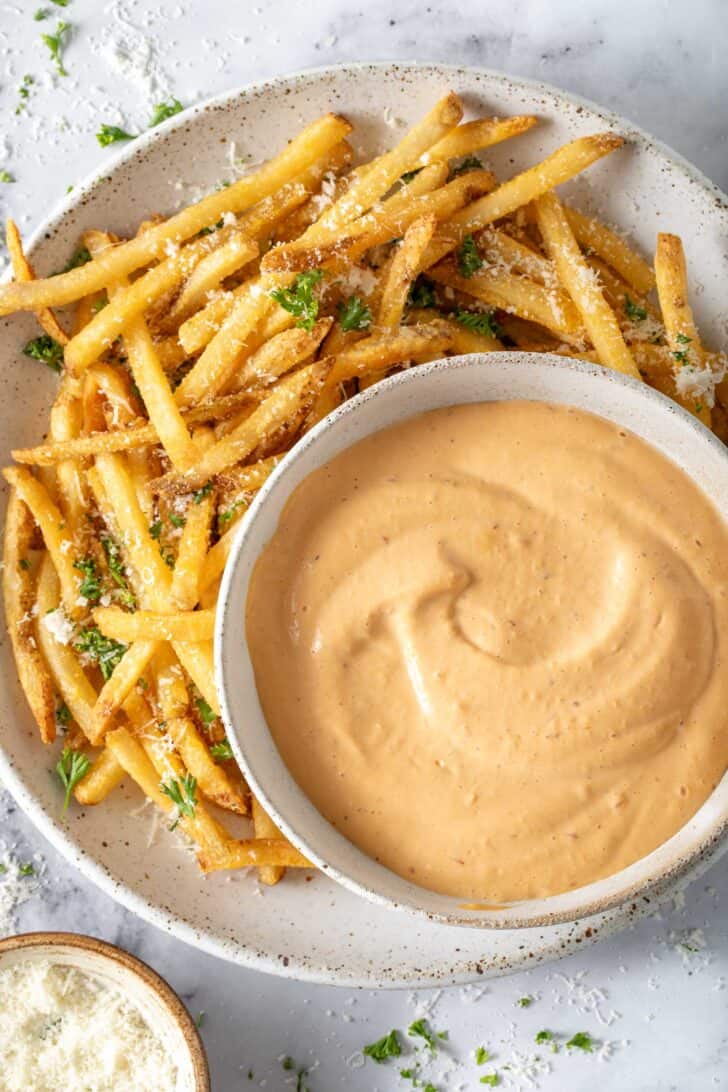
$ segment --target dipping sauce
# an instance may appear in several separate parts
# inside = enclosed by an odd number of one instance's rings
[[[537,402],[515,401],[456,406],[420,415],[363,440],[306,478],[290,497],[274,536],[255,565],[247,605],[247,636],[262,707],[282,757],[300,786],[324,816],[362,850],[404,878],[438,892],[495,903],[559,893],[613,874],[653,850],[680,829],[713,790],[728,765],[728,528],[710,502],[683,472],[636,436],[584,411]]]
[[[177,1064],[136,1006],[121,993],[76,968],[46,959],[23,959],[0,971],[0,1058],[2,1065],[0,1088],[9,1092],[79,1092],[86,1089],[96,1092],[175,1092],[179,1088]]]

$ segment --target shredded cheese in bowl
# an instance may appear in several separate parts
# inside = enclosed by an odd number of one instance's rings
[[[0,1087],[7,1092],[53,1092],[70,1089],[83,1092],[179,1092],[179,1069],[159,1035],[150,1027],[140,1009],[122,993],[81,970],[46,958],[39,960],[24,959],[0,970]]]

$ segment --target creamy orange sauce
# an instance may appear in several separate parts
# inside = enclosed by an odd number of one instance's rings
[[[615,873],[659,846],[690,818],[718,783],[728,764],[728,529],[706,497],[679,469],[638,438],[591,414],[537,402],[501,402],[452,407],[419,416],[359,442],[303,481],[290,498],[275,535],[257,562],[247,601],[247,635],[262,705],[279,751],[298,783],[323,814],[356,845],[395,872],[425,888],[491,904],[561,892]]]

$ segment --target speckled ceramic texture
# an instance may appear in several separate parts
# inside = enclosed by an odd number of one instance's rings
[[[25,962],[39,962],[47,960],[56,965],[71,967],[96,979],[130,1000],[160,1039],[170,1057],[174,1059],[179,1069],[175,1092],[210,1092],[209,1072],[205,1053],[197,1027],[177,995],[165,981],[145,963],[120,948],[92,937],[69,933],[42,932],[23,934],[0,940],[0,970]]]
[[[552,89],[484,71],[441,66],[385,63],[318,70],[253,86],[183,113],[134,143],[100,173],[73,193],[32,240],[32,256],[41,274],[64,266],[82,229],[102,226],[124,234],[152,211],[166,212],[232,174],[227,156],[230,139],[259,159],[272,155],[305,123],[330,108],[347,114],[355,124],[355,150],[365,156],[391,144],[450,87],[461,93],[469,111],[489,114],[537,113],[544,123],[527,134],[490,151],[487,160],[504,177],[530,165],[568,139],[611,128],[626,135],[630,143],[565,189],[583,209],[596,208],[651,252],[656,231],[669,227],[684,236],[695,289],[695,311],[708,342],[725,345],[725,286],[728,281],[728,213],[725,198],[692,167],[622,119]],[[255,875],[242,873],[201,878],[192,860],[165,831],[150,840],[151,809],[140,811],[136,791],[124,786],[98,809],[72,808],[62,820],[60,791],[50,772],[58,755],[40,744],[17,682],[8,639],[4,636],[0,653],[1,776],[45,836],[105,891],[160,928],[222,957],[274,973],[345,985],[405,986],[472,981],[480,976],[501,974],[562,955],[623,925],[632,916],[654,907],[653,896],[641,897],[626,908],[601,913],[579,923],[488,932],[417,921],[367,902],[325,877],[296,873],[260,897]],[[0,319],[0,434],[5,462],[10,448],[36,442],[42,436],[55,383],[53,376],[21,355],[20,348],[37,331],[30,316]]]
[[[699,862],[724,848],[728,826],[728,774],[688,824],[653,853],[611,877],[566,893],[500,908],[468,910],[462,900],[428,891],[401,878],[360,851],[322,817],[290,775],[269,732],[259,700],[245,633],[245,611],[250,579],[257,558],[274,533],[291,492],[315,470],[369,435],[420,413],[450,405],[518,398],[567,405],[596,413],[633,432],[683,468],[728,521],[728,453],[725,446],[687,412],[645,384],[600,367],[552,355],[511,352],[454,357],[400,373],[346,403],[311,431],[285,458],[257,496],[231,552],[222,585],[215,640],[217,680],[228,737],[254,791],[274,820],[305,856],[348,889],[388,909],[408,911],[427,921],[474,928],[514,929],[576,921],[664,890]]]

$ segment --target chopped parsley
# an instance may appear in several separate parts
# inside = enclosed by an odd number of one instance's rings
[[[43,334],[27,343],[22,350],[24,355],[44,363],[53,370],[60,373],[64,359],[63,346],[48,334]]]
[[[5,169],[0,171],[0,183],[5,183],[10,184],[15,182],[15,178]]]
[[[433,284],[423,275],[417,277],[410,289],[408,300],[410,306],[418,308],[430,308],[435,306],[436,300]]]
[[[34,77],[29,74],[25,74],[22,83],[18,90],[18,94],[21,100],[16,107],[15,114],[18,115],[24,110],[28,99],[30,95],[30,88],[35,82]]]
[[[589,1053],[593,1052],[594,1046],[594,1042],[590,1034],[585,1032],[577,1032],[572,1037],[565,1045],[567,1049],[575,1048]]]
[[[195,700],[195,704],[199,715],[202,722],[206,727],[212,724],[217,718],[217,716],[209,704],[201,697],[197,697]]]
[[[181,817],[194,818],[197,802],[196,793],[197,779],[187,772],[180,782],[175,778],[171,778],[168,783],[162,782],[160,787],[163,794],[167,796],[175,805],[177,809],[177,816],[169,830],[173,831],[178,824]]]
[[[389,1057],[398,1057],[402,1054],[399,1038],[396,1030],[392,1030],[376,1042],[364,1046],[363,1050],[363,1054],[371,1059],[378,1064],[383,1064]]]
[[[468,155],[456,167],[451,168],[450,175],[451,179],[470,171],[482,168],[482,162],[476,155]]]
[[[500,1082],[500,1078],[498,1074],[494,1072],[490,1074],[484,1075],[480,1077],[480,1083],[492,1087],[496,1087]]]
[[[175,513],[170,513],[168,518],[170,523],[176,528],[181,528],[185,526],[186,522],[186,518]]]
[[[468,234],[464,239],[457,252],[458,268],[461,276],[467,279],[473,276],[484,264],[472,234]]]
[[[91,261],[91,255],[88,249],[82,246],[76,250],[65,267],[61,272],[67,272],[84,265]]]
[[[74,646],[78,651],[84,654],[97,664],[104,680],[108,681],[126,652],[128,646],[111,638],[104,636],[96,625],[82,629],[78,640]]]
[[[62,752],[61,758],[55,768],[58,776],[66,791],[62,812],[65,813],[69,805],[73,789],[89,770],[91,763],[87,756],[82,752],[65,747]]]
[[[233,751],[226,737],[224,739],[210,746],[210,753],[215,760],[223,761],[233,759]]]
[[[687,350],[679,350],[671,353],[672,357],[683,366],[688,364],[689,360]]]
[[[475,1060],[477,1065],[484,1065],[490,1058],[490,1052],[482,1046],[479,1046],[475,1052]]]
[[[72,567],[84,575],[79,587],[79,594],[90,603],[96,603],[100,598],[102,589],[100,578],[95,560],[91,557],[75,560]]]
[[[68,6],[70,0],[51,0],[56,6],[64,8]]]
[[[203,499],[211,493],[214,484],[210,481],[193,493],[193,501],[197,506],[201,503]]]
[[[702,403],[697,402],[696,401],[694,405],[695,411],[698,414],[702,412],[704,408]]]
[[[647,309],[635,303],[629,295],[625,295],[624,308],[626,315],[632,322],[643,321],[648,317]]]
[[[152,538],[157,541],[160,539],[162,528],[162,524],[161,520],[155,520],[149,527],[149,533]]]
[[[352,295],[346,301],[339,304],[339,320],[343,331],[358,331],[366,328],[372,323],[372,314],[370,309],[358,295]]]
[[[412,1022],[409,1027],[407,1034],[411,1037],[418,1037],[424,1040],[433,1054],[437,1051],[437,1044],[436,1037],[429,1028],[425,1019],[421,1018]]]
[[[493,310],[481,312],[479,311],[470,311],[459,307],[455,315],[456,321],[470,330],[481,335],[492,338],[496,338],[502,333],[494,318],[495,313]]]
[[[103,123],[96,134],[96,138],[101,147],[105,147],[115,143],[135,139],[136,134],[131,134],[117,126]]]
[[[120,590],[119,597],[124,606],[132,610],[136,608],[136,598],[129,588],[125,574],[124,566],[120,548],[114,539],[109,536],[101,536],[101,542],[106,558],[110,576]]]
[[[21,558],[19,561],[19,565],[21,569],[25,570],[29,570],[31,566],[30,561],[26,558]]]
[[[206,1011],[200,1011],[195,1021],[196,1026],[198,1029],[202,1028],[206,1014]]]
[[[315,269],[307,272],[298,274],[290,288],[278,288],[271,290],[270,295],[282,307],[297,318],[295,325],[305,329],[310,332],[315,324],[319,309],[319,301],[313,292],[314,286],[322,280],[324,275],[322,270]]]
[[[692,338],[680,332],[677,335],[676,339],[678,343],[687,345],[692,342]]]
[[[34,16],[34,21],[43,21],[48,18],[50,13],[48,9],[44,8],[40,8],[35,11]]]
[[[552,1032],[548,1030],[541,1030],[536,1034],[535,1039],[536,1044],[542,1044],[547,1042],[551,1042],[554,1040],[554,1036]]]
[[[171,102],[163,102],[155,104],[153,114],[149,123],[149,128],[154,127],[181,112],[184,108],[181,103],[176,99],[172,99]]]
[[[297,1079],[296,1084],[296,1092],[310,1092],[309,1086],[304,1084],[304,1079],[308,1074],[308,1069],[304,1067],[298,1067],[296,1074]],[[291,1056],[286,1056],[281,1063],[284,1070],[289,1071],[296,1069],[296,1064],[294,1060]],[[252,1079],[250,1072],[249,1079]]]
[[[70,24],[60,20],[56,27],[56,32],[54,35],[48,34],[44,34],[40,37],[49,50],[52,59],[55,63],[57,74],[66,77],[68,74],[63,64],[62,57],[62,52],[67,42],[67,36],[71,29]]]
[[[24,877],[30,877],[35,876],[36,873],[33,864],[29,862],[19,865],[19,874]]]
[[[59,726],[64,727],[70,723],[71,719],[71,713],[65,702],[61,702],[61,704],[57,707],[55,715],[56,722]]]
[[[244,499],[240,499],[233,503],[231,507],[223,512],[219,512],[217,516],[218,529],[221,530],[234,518],[235,514],[239,507],[245,503]]]
[[[533,996],[527,995],[518,999],[517,1004],[520,1007],[525,1008],[530,1007],[533,1003]]]
[[[407,185],[425,168],[419,167],[403,173],[400,178],[401,182],[405,185]]]

